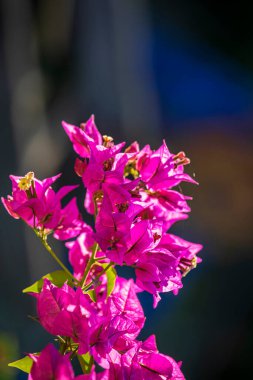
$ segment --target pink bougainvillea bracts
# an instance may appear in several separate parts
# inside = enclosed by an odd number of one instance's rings
[[[62,379],[66,379],[71,380],[75,378],[73,369],[71,363],[69,359],[69,355],[61,355],[57,349],[51,344],[48,344],[42,351],[39,355],[34,354],[30,354],[31,359],[33,360],[33,364],[29,375],[28,380],[36,380],[55,379],[59,380]]]
[[[33,354],[12,364],[23,370],[29,361],[28,380],[64,379],[95,380],[184,380],[181,370],[181,363],[158,351],[154,334],[143,341],[137,340],[145,322],[145,315],[138,298],[138,292],[145,291],[153,295],[153,304],[155,308],[161,298],[161,293],[172,292],[176,295],[183,286],[183,279],[201,260],[197,255],[203,246],[171,234],[170,227],[176,222],[188,218],[190,207],[188,202],[192,198],[177,191],[177,187],[182,182],[197,183],[183,170],[190,162],[183,151],[176,154],[170,152],[165,142],[155,151],[147,144],[142,150],[136,141],[126,148],[124,141],[115,145],[112,137],[100,134],[95,124],[94,115],[87,122],[77,126],[63,122],[63,127],[77,155],[73,171],[81,178],[80,185],[84,188],[84,209],[94,216],[94,227],[87,225],[82,218],[74,196],[64,207],[61,200],[75,189],[77,185],[65,186],[56,192],[51,187],[60,175],[42,180],[35,178],[34,173],[29,171],[24,177],[11,175],[12,194],[2,199],[3,205],[12,217],[23,220],[37,235],[49,253],[63,269],[46,275],[24,291],[35,297],[37,309],[37,319],[43,328],[54,337],[58,344],[58,349],[50,343],[39,353]],[[49,241],[49,235],[60,240],[69,240],[65,243],[71,270],[58,258]],[[133,267],[135,278],[127,280],[116,275],[117,265]],[[79,362],[82,375],[75,376],[71,361],[76,357]]]

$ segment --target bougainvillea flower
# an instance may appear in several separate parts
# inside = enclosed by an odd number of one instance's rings
[[[39,356],[38,355],[30,354],[30,356],[33,360],[33,364],[29,375],[28,380],[43,380],[47,379],[62,380],[70,380],[75,379],[74,374],[71,363],[69,359],[69,355],[61,355],[58,351],[52,344],[48,344],[41,352]]]
[[[169,250],[174,256],[177,260],[177,268],[182,274],[184,276],[192,269],[196,268],[197,264],[203,260],[197,256],[198,252],[204,247],[200,244],[192,243],[172,234],[164,234],[160,242],[160,247]]]
[[[119,351],[124,351],[131,347],[134,340],[140,332],[145,322],[145,318],[143,310],[136,293],[135,285],[132,279],[127,280],[118,276],[114,290],[108,300],[108,306],[107,311],[104,307],[103,311],[103,315],[106,311],[110,317],[105,321],[92,351],[95,358],[100,363],[102,367],[107,368],[108,366],[108,361],[103,359],[108,359],[108,354],[112,349],[116,349]]]
[[[33,361],[33,364],[29,375],[28,380],[87,380],[109,380],[108,370],[98,373],[95,372],[95,366],[92,366],[91,372],[89,374],[85,374],[75,377],[74,374],[70,359],[70,354],[61,355],[54,345],[49,344],[41,351],[40,355],[32,354],[29,355]]]
[[[136,264],[135,275],[136,273],[136,284],[143,290],[147,291],[153,295],[154,299],[154,307],[156,307],[160,299],[159,293],[169,292],[170,291],[177,292],[182,286],[181,277],[181,273],[177,269],[178,262],[176,258],[168,250],[158,247],[152,251],[145,252],[143,256],[141,261]]]
[[[131,223],[135,215],[131,212],[131,218],[128,217],[129,214],[120,209],[120,212],[113,212],[113,207],[106,192],[96,221],[94,238],[99,244],[102,250],[106,252],[106,256],[115,262],[122,265],[124,261],[127,265],[132,265],[140,259],[143,252],[148,249],[153,249],[158,243],[162,233],[162,227],[161,223],[152,223],[146,220],[136,220],[136,223]],[[141,205],[138,205],[139,209],[143,209]]]
[[[98,131],[94,119],[93,114],[86,123],[82,123],[79,127],[69,124],[64,121],[63,120],[62,125],[65,131],[73,145],[73,147],[77,154],[84,158],[86,157],[90,157],[90,150],[89,143],[93,143],[101,145],[102,143],[102,136]]]
[[[163,229],[165,233],[176,221],[187,219],[188,217],[187,213],[190,213],[190,208],[186,201],[193,199],[184,195],[176,191],[163,189],[163,190],[152,191],[148,190],[140,192],[141,198],[143,203],[146,202],[147,206],[143,212],[143,218],[154,219],[163,223]]]
[[[159,353],[156,344],[155,336],[153,335],[141,344],[131,362],[134,363],[134,366],[138,365],[141,367],[142,371],[143,380],[149,378],[150,380],[163,379],[167,379],[174,380],[185,379],[181,371],[180,372],[180,367],[181,363],[177,364],[174,359],[166,355]]]
[[[146,208],[141,210],[139,216],[141,219],[146,220],[155,220],[161,223],[162,223],[162,228],[164,233],[169,229],[170,229],[173,224],[181,220],[184,220],[188,218],[188,215],[184,213],[180,212],[168,211],[156,203],[157,202],[152,202],[147,203],[147,207]]]
[[[85,230],[88,226],[82,221],[80,213],[77,206],[76,199],[72,197],[72,199],[65,207],[61,209],[58,222],[55,228],[52,228],[54,232],[54,237],[60,240],[67,240],[75,237]]]
[[[52,284],[49,280],[45,279],[41,293],[35,295],[37,299],[37,311],[40,323],[50,333],[54,335],[60,335],[70,337],[76,342],[79,343],[79,353],[83,354],[89,351],[92,335],[98,331],[104,321],[104,318],[98,315],[97,310],[88,295],[83,294],[82,290],[79,288],[75,291],[65,283],[61,289]]]
[[[60,342],[60,353],[50,344],[39,354],[29,354],[33,362],[29,380],[43,380],[48,379],[73,380],[184,380],[179,363],[157,350],[155,337],[151,336],[143,342],[137,340],[145,321],[144,313],[137,296],[138,291],[146,291],[153,295],[154,307],[159,303],[161,293],[172,291],[175,295],[183,285],[183,277],[202,260],[196,256],[203,246],[185,240],[167,232],[176,221],[187,219],[190,208],[187,202],[192,199],[173,189],[183,181],[197,184],[184,170],[184,166],[191,162],[183,151],[176,154],[170,152],[165,142],[155,151],[148,145],[141,149],[136,141],[123,151],[125,143],[114,144],[113,137],[99,134],[92,115],[87,122],[77,126],[62,122],[63,127],[69,138],[78,157],[75,162],[74,170],[81,179],[86,191],[84,205],[85,210],[94,215],[94,229],[84,223],[78,209],[75,197],[63,205],[64,198],[77,186],[65,186],[56,192],[51,188],[59,175],[40,181],[30,172],[23,177],[11,176],[13,194],[1,200],[12,217],[23,219],[42,240],[47,250],[55,257],[53,250],[46,242],[47,235],[52,233],[55,238],[63,240],[74,239],[65,244],[69,251],[69,260],[74,272],[70,288],[67,281],[59,287],[44,278],[40,293],[29,293],[36,298],[38,319],[41,325]],[[114,268],[116,264],[129,266],[135,270],[136,282],[118,277]],[[77,354],[84,374],[75,378],[70,362]],[[55,258],[66,272],[71,275],[67,268]]]
[[[140,158],[137,162],[137,169],[139,170],[141,178],[149,189],[157,190],[171,188],[177,185],[182,181],[190,182],[196,184],[197,182],[191,178],[188,174],[184,173],[184,168],[183,164],[176,164],[174,159],[174,155],[170,153],[164,140],[162,145],[159,149],[155,151],[150,151],[147,147],[143,148],[145,149],[144,155],[141,151]]]
[[[184,276],[200,262],[202,262],[200,258],[195,255],[202,249],[202,245],[189,242],[172,234],[163,234],[156,248],[152,250],[144,252],[136,266],[135,270],[136,276],[136,285],[154,295],[154,307],[156,307],[160,299],[159,293],[173,291],[174,294],[177,294],[179,290],[183,286],[182,281],[182,276]]]
[[[131,200],[131,196],[130,192],[125,189],[122,185],[118,184],[108,183],[104,183],[103,186],[103,191],[106,195],[107,198],[111,205],[112,212],[123,212],[127,211],[129,204]]]
[[[30,226],[34,228],[44,229],[55,232],[55,237],[64,240],[78,235],[81,231],[84,225],[77,207],[75,197],[62,209],[61,202],[62,198],[78,186],[64,186],[56,193],[51,187],[51,186],[61,174],[41,181],[35,178],[33,173],[29,172],[25,177],[11,176],[10,177],[12,184],[12,195],[7,197],[7,199],[2,198],[2,201],[7,211],[16,219],[21,218]]]
[[[178,364],[170,357],[162,354],[158,352],[154,336],[150,336],[146,341],[142,342],[135,341],[135,346],[122,355],[121,355],[115,350],[108,355],[110,360],[109,378],[113,380],[184,380],[184,377],[180,369],[180,364]]]
[[[67,310],[69,305],[75,305],[75,294],[74,290],[65,283],[61,289],[52,284],[49,280],[45,279],[44,282],[43,287],[40,293],[35,295],[37,299],[37,312],[40,322],[45,329],[50,333],[54,335],[72,336],[72,322],[70,313]]]
[[[121,184],[103,183],[102,190],[103,188],[103,193],[107,198],[111,205],[112,212],[120,212],[126,215],[132,220],[145,209],[149,206],[147,199],[141,199],[141,195],[136,195],[135,191],[140,181],[137,177],[137,180],[127,181]]]
[[[107,198],[104,197],[99,213],[97,217],[95,227],[96,233],[94,234],[94,238],[97,242],[103,251],[106,252],[106,256],[115,262],[121,265],[123,264],[123,254],[125,251],[131,224],[131,220],[123,213],[118,212],[113,214],[112,210],[111,205]]]
[[[186,213],[192,211],[187,203],[187,200],[191,200],[193,198],[185,196],[177,191],[171,190],[162,189],[152,193],[152,192],[149,193],[150,197],[154,200],[155,198],[159,203],[159,205],[163,207],[168,211],[173,211]]]
[[[109,374],[107,370],[97,373],[95,371],[95,366],[93,365],[90,373],[89,374],[85,374],[77,376],[75,379],[76,380],[109,380]]]
[[[119,152],[123,147],[125,143],[120,143],[122,144],[115,145],[109,148],[107,148],[101,145],[90,144],[91,150],[91,156],[89,162],[86,167],[84,171],[82,179],[85,186],[92,194],[101,189],[103,183],[107,183],[118,184],[124,183],[124,168],[128,159],[126,154],[120,154]]]
[[[153,249],[158,243],[161,237],[162,232],[162,228],[161,224],[156,223],[156,224],[150,222],[146,220],[141,220],[136,223],[132,225],[130,232],[130,236],[127,243],[127,249],[124,253],[124,262],[128,265],[132,265],[137,262],[142,260],[143,253],[149,249]]]
[[[56,181],[59,178],[60,174],[56,176],[46,179],[43,181],[39,181],[34,178],[34,173],[29,171],[24,177],[20,177],[11,175],[10,177],[12,184],[12,196],[8,195],[7,199],[3,198],[2,197],[2,201],[6,209],[10,215],[17,219],[20,218],[24,219],[29,225],[34,226],[34,217],[36,223],[38,218],[36,214],[38,214],[40,219],[48,215],[43,215],[44,207],[43,201],[45,198],[45,194],[50,187],[52,183]]]
[[[116,317],[121,318],[121,324],[125,324],[122,322],[128,319],[134,324],[132,331],[125,331],[125,335],[133,339],[137,337],[143,326],[145,321],[144,313],[141,305],[138,299],[134,283],[132,279],[127,280],[118,276],[115,286],[114,290],[110,298],[110,311],[112,319]]]

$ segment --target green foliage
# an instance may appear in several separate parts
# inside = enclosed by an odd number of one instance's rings
[[[82,355],[77,355],[77,357],[83,372],[84,373],[86,374],[90,372],[93,361],[93,360],[88,351],[86,354]]]
[[[73,284],[72,283],[71,278],[64,270],[58,270],[47,274],[30,286],[22,290],[24,291],[21,292],[26,293],[30,292],[33,293],[40,293],[41,290],[43,285],[43,279],[47,278],[48,279],[55,285],[60,288],[67,280],[69,285]]]
[[[23,372],[30,373],[33,362],[33,361],[29,356],[25,356],[25,357],[16,361],[9,363],[8,366],[17,368],[23,371]]]
[[[107,281],[107,296],[109,297],[111,294],[114,288],[117,274],[115,269],[113,268],[115,267],[111,267],[106,271]]]
[[[96,294],[94,289],[90,290],[86,291],[86,292],[90,297],[93,302],[96,302]]]

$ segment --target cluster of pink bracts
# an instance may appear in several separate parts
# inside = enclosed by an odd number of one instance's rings
[[[12,195],[1,199],[10,216],[23,219],[41,239],[47,249],[52,251],[47,242],[47,235],[52,234],[56,239],[69,240],[65,245],[69,250],[69,261],[73,268],[73,275],[66,271],[61,283],[45,278],[39,291],[31,294],[36,297],[38,320],[47,331],[58,338],[59,351],[51,343],[38,354],[29,354],[32,361],[29,380],[64,379],[136,380],[185,379],[178,363],[170,357],[158,352],[154,335],[143,342],[136,339],[144,324],[145,317],[136,293],[145,290],[153,295],[155,308],[160,299],[160,293],[172,291],[176,294],[182,286],[182,277],[195,267],[200,260],[196,255],[202,247],[166,232],[174,222],[187,218],[190,209],[186,201],[191,199],[172,189],[183,181],[196,183],[190,176],[184,173],[184,166],[190,162],[183,152],[171,154],[164,141],[159,150],[153,151],[148,144],[141,150],[137,142],[124,149],[125,142],[115,145],[111,137],[101,135],[96,128],[93,115],[87,122],[79,127],[63,122],[63,127],[72,142],[75,152],[79,155],[75,163],[75,171],[81,178],[86,191],[84,206],[87,212],[95,216],[94,230],[83,221],[74,198],[63,208],[61,200],[77,186],[64,186],[56,193],[51,186],[59,175],[39,182],[31,171],[24,177],[11,176],[12,186]],[[135,269],[135,280],[127,280],[116,275],[115,265],[126,265]],[[85,374],[75,377],[71,362],[76,355]]]

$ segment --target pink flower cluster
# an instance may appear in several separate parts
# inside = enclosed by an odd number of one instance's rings
[[[93,117],[79,127],[63,122],[63,126],[78,156],[75,163],[75,172],[81,178],[86,191],[84,205],[87,212],[94,215],[95,221],[94,230],[83,221],[74,198],[63,208],[61,199],[77,186],[64,186],[56,193],[51,186],[59,175],[39,182],[31,171],[24,177],[11,176],[12,186],[12,195],[1,199],[10,216],[23,219],[45,243],[49,234],[60,240],[71,240],[65,243],[69,253],[69,261],[73,269],[73,278],[58,285],[45,278],[40,293],[31,292],[36,297],[38,319],[42,326],[59,340],[60,352],[50,344],[39,355],[29,354],[33,362],[29,376],[29,380],[48,379],[133,380],[184,379],[179,363],[170,357],[158,352],[154,335],[142,342],[137,339],[146,319],[136,293],[144,290],[153,295],[155,308],[160,299],[160,293],[172,291],[175,295],[182,286],[182,278],[202,260],[196,256],[203,246],[185,240],[168,232],[173,223],[187,218],[190,208],[187,202],[190,198],[173,189],[183,181],[197,183],[183,169],[190,162],[183,151],[172,155],[164,141],[160,148],[154,151],[148,145],[141,149],[136,141],[125,149],[125,143],[114,144],[112,137],[101,135],[97,129]],[[115,275],[115,265],[125,265],[134,268],[135,280],[126,280]],[[85,374],[75,377],[70,361],[76,355]]]

